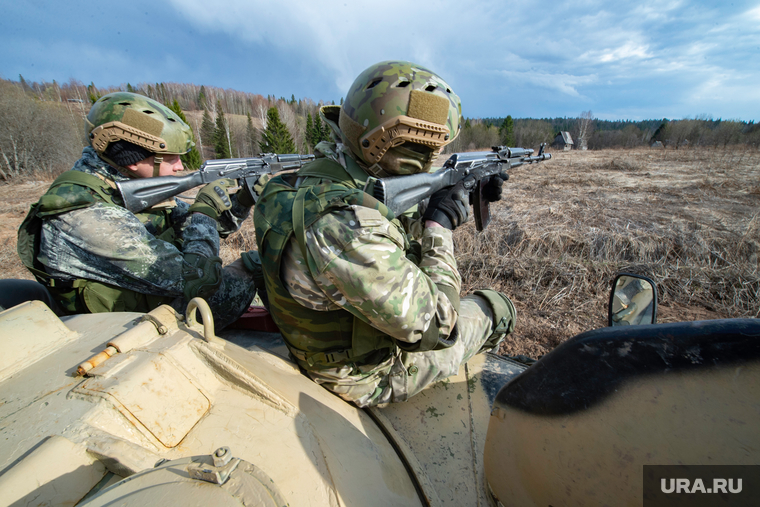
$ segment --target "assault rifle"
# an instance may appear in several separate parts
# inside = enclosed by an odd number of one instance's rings
[[[298,169],[306,163],[314,159],[314,155],[283,154],[262,154],[255,158],[247,158],[208,160],[204,162],[200,169],[186,176],[172,176],[138,179],[115,183],[121,194],[126,208],[133,213],[137,213],[188,190],[221,178],[237,179],[241,186],[245,186],[255,199],[256,194],[253,190],[253,186],[262,174],[273,174],[284,171]]]
[[[518,166],[550,159],[552,154],[543,153],[546,143],[542,143],[537,156],[531,156],[535,150],[502,146],[493,147],[491,152],[477,152],[455,153],[446,161],[441,169],[433,173],[426,173],[377,179],[373,182],[371,194],[390,209],[397,216],[430,196],[437,191],[462,181],[470,196],[470,202],[473,206],[477,231],[481,231],[490,223],[490,212],[489,203],[483,194],[483,190],[490,177]]]

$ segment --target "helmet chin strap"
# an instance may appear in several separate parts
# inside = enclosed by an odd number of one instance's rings
[[[154,160],[153,177],[157,177],[160,175],[160,171],[161,165],[163,161],[163,156],[158,154],[154,154]]]
[[[102,153],[98,153],[98,156],[119,172],[120,174],[129,178],[134,178],[133,170],[132,172],[127,168],[120,165],[116,163],[112,160]]]

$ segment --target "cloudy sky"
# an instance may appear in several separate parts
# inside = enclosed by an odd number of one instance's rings
[[[195,83],[261,94],[339,102],[356,75],[372,63],[392,59],[412,60],[439,73],[460,96],[466,117],[573,117],[590,109],[600,119],[674,119],[707,115],[717,118],[760,121],[760,0],[640,0],[551,2],[544,0],[435,0],[417,3],[409,0],[279,0],[133,0],[126,2],[0,0],[0,78],[66,82],[71,78],[100,86],[164,82]]]

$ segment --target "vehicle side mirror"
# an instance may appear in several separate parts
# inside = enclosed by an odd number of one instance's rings
[[[616,278],[613,284],[609,300],[608,319],[608,326],[635,325],[656,324],[656,314],[658,297],[655,282],[648,277],[627,273],[620,273]]]

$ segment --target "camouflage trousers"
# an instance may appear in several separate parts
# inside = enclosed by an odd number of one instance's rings
[[[216,329],[222,329],[238,319],[250,306],[256,294],[256,287],[252,273],[246,269],[242,259],[238,259],[223,268],[222,283],[220,287],[207,301],[214,317]],[[171,305],[181,313],[184,313],[188,302],[183,298],[179,298]]]
[[[337,368],[308,372],[314,381],[360,407],[383,405],[393,402],[402,402],[436,382],[457,374],[461,365],[478,353],[492,333],[493,325],[493,311],[483,298],[472,295],[462,298],[460,305],[460,311],[457,321],[459,336],[457,341],[452,347],[442,350],[422,352],[405,352],[397,348],[389,359],[378,365],[357,368],[350,364]]]

